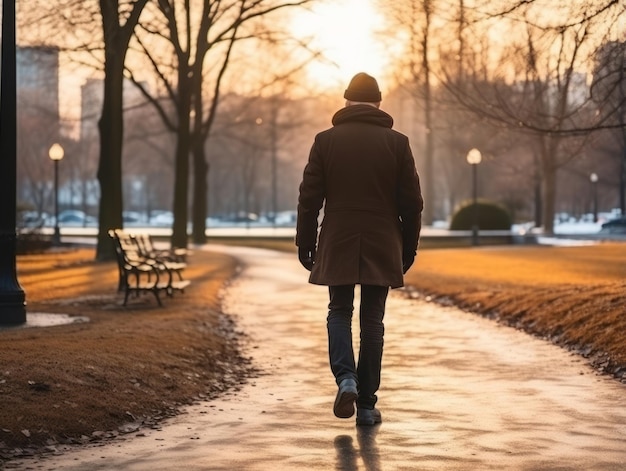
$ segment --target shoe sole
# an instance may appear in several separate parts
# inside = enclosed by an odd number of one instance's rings
[[[357,399],[357,393],[353,391],[343,391],[338,394],[335,400],[333,411],[336,417],[341,418],[349,418],[353,416],[355,412],[355,408],[354,404]]]

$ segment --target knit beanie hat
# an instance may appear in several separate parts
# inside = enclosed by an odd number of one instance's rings
[[[362,72],[355,75],[350,82],[348,87],[345,91],[344,98],[350,101],[360,102],[375,103],[381,101],[381,93],[375,78],[365,73]]]

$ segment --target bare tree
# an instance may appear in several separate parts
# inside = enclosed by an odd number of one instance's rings
[[[98,124],[100,132],[100,153],[98,169],[98,178],[100,186],[99,221],[96,255],[97,260],[109,260],[115,257],[114,247],[108,235],[108,229],[122,226],[123,195],[122,190],[123,101],[123,87],[125,62],[130,40],[148,0],[57,0],[53,2],[38,0],[21,0],[20,5],[21,22],[29,25],[28,35],[33,39],[46,43],[57,42],[63,50],[79,52],[80,60],[91,66],[100,66],[104,74],[102,111]],[[59,30],[69,34],[58,35]]]
[[[618,7],[615,2],[595,2],[594,7],[583,10],[580,3],[555,3],[549,6],[558,16],[550,16],[550,21],[544,20],[533,7],[543,6],[537,1],[513,2],[506,10],[480,16],[469,27],[476,30],[480,24],[486,29],[488,21],[523,26],[523,40],[512,40],[500,50],[498,68],[488,64],[466,75],[461,84],[455,68],[443,69],[443,81],[462,105],[476,115],[510,129],[534,135],[538,169],[542,183],[542,219],[544,230],[550,234],[553,230],[557,184],[557,171],[582,153],[582,144],[576,136],[588,136],[591,131],[619,126],[594,113],[584,75],[585,67],[598,44],[597,30],[601,22],[604,27],[616,24]],[[474,44],[473,55],[481,53]],[[459,55],[467,58],[467,51]],[[574,138],[574,142],[565,142]]]
[[[139,22],[140,16],[149,0],[135,0],[127,3],[116,0],[99,0],[104,44],[104,88],[102,112],[98,125],[100,130],[100,155],[98,173],[101,194],[100,201],[98,240],[96,254],[97,260],[108,260],[116,257],[108,233],[108,229],[123,226],[122,213],[123,207],[122,184],[123,107],[123,86],[126,54],[135,29]]]
[[[433,91],[432,54],[435,46],[433,42],[434,32],[433,22],[435,13],[436,0],[419,0],[421,1],[380,2],[379,6],[394,27],[401,30],[407,34],[407,51],[397,68],[402,71],[398,79],[413,96],[414,106],[421,105],[423,109],[424,137],[423,168],[420,173],[422,177],[422,189],[424,196],[424,208],[423,219],[425,224],[432,224],[434,218],[435,192],[435,171],[434,167],[435,145],[435,127],[433,122],[434,102],[432,97]]]
[[[216,117],[222,84],[236,44],[240,42],[270,35],[268,31],[259,28],[254,21],[281,9],[305,5],[310,0],[237,0],[232,2],[212,1],[194,2],[190,0],[159,0],[157,4],[159,15],[154,14],[155,23],[142,25],[142,31],[137,36],[139,46],[149,61],[160,83],[160,88],[174,105],[175,115],[171,116],[166,111],[160,98],[151,94],[146,86],[136,78],[135,82],[154,106],[168,128],[177,134],[174,194],[174,219],[172,245],[183,246],[187,244],[189,157],[191,151],[193,157],[194,182],[193,197],[193,231],[195,243],[205,242],[205,225],[208,164],[206,160],[205,145]],[[163,49],[171,51],[172,61],[168,64],[163,61]],[[131,77],[137,75],[130,71]]]
[[[611,154],[615,156],[618,178],[619,206],[622,215],[626,214],[626,41],[608,41],[598,50],[591,89],[591,96],[600,106],[600,114],[608,117],[607,122],[618,124],[617,128],[605,130],[609,139],[604,141],[603,147]]]

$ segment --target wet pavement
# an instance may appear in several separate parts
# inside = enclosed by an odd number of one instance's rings
[[[253,471],[314,470],[626,470],[626,386],[595,373],[582,359],[546,342],[459,310],[408,299],[396,290],[387,303],[385,348],[379,404],[384,423],[373,427],[356,427],[353,419],[335,419],[332,410],[336,388],[328,366],[325,324],[327,289],[306,284],[307,275],[293,255],[261,250],[212,246],[240,257],[245,265],[240,277],[225,292],[224,305],[251,339],[249,353],[265,373],[222,398],[187,408],[185,413],[169,420],[158,430],[142,430],[135,436],[104,445],[81,448],[50,458],[12,463],[22,469],[51,470],[248,470]]]

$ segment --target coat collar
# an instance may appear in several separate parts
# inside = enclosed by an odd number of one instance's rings
[[[393,118],[385,112],[375,107],[365,104],[358,104],[345,107],[336,112],[332,119],[332,124],[335,126],[349,122],[359,122],[371,124],[383,127],[392,128],[393,124]]]

